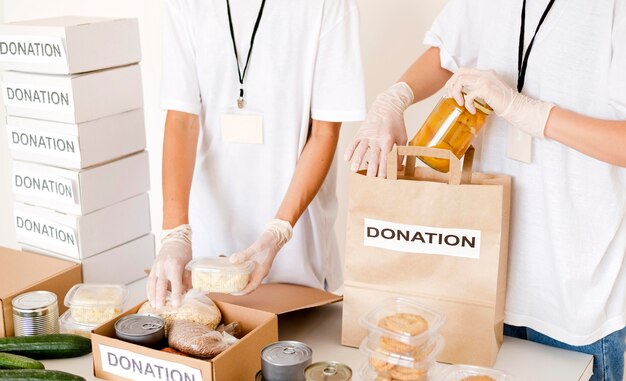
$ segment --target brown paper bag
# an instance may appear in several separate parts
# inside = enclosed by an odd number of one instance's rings
[[[462,170],[460,161],[447,150],[419,147],[397,147],[388,155],[388,179],[368,177],[361,173],[353,174],[350,180],[346,249],[342,334],[342,345],[358,346],[366,335],[366,330],[358,324],[359,318],[384,299],[395,296],[406,296],[444,313],[448,319],[441,332],[445,340],[445,347],[438,361],[489,366],[493,365],[502,342],[507,264],[511,179],[507,176],[472,173],[473,148],[466,153]],[[442,174],[429,168],[415,167],[415,159],[417,155],[450,159],[450,174]],[[397,155],[407,155],[406,171],[397,172]]]

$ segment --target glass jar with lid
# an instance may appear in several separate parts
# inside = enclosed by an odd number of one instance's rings
[[[477,99],[473,102],[476,109],[476,114],[472,114],[463,106],[459,106],[454,98],[442,98],[430,114],[420,129],[409,143],[410,146],[420,146],[447,149],[460,159],[465,153],[473,140],[485,123],[488,115],[493,111],[484,101]],[[418,157],[428,166],[438,171],[446,173],[449,171],[449,160],[429,157]]]

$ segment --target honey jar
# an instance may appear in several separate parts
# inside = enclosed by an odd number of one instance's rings
[[[477,113],[473,115],[463,106],[459,106],[454,98],[442,98],[430,114],[418,132],[409,143],[410,146],[420,146],[447,149],[460,159],[465,153],[474,138],[483,126],[488,115],[493,111],[484,101],[477,99],[473,102]],[[449,160],[429,157],[418,157],[428,166],[438,171],[446,173],[449,171]]]

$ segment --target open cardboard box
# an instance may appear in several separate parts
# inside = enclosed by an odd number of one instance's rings
[[[17,251],[8,248],[0,247],[0,337],[14,336],[12,308],[12,300],[17,296],[26,292],[44,290],[56,293],[60,315],[66,310],[63,301],[66,294],[73,285],[81,282],[81,264],[28,252]]]
[[[261,369],[261,350],[267,345],[278,340],[277,315],[289,312],[333,303],[342,300],[340,296],[307,287],[288,284],[268,284],[260,286],[253,294],[239,297],[225,294],[209,294],[223,314],[222,322],[240,321],[245,335],[241,340],[224,352],[210,360],[204,360],[172,354],[122,341],[115,338],[114,324],[117,318],[92,331],[92,341],[95,376],[106,380],[160,380],[227,381],[252,381],[257,372]],[[121,315],[135,313],[139,308],[140,304]]]

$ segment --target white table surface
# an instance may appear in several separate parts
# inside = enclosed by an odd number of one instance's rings
[[[555,348],[509,337],[505,337],[494,368],[504,370],[515,376],[517,381],[588,381],[591,375],[592,356],[585,354]],[[340,342],[341,332],[341,313],[342,303],[334,304],[291,313],[279,316],[279,340],[297,340],[308,344],[313,350],[313,361],[333,360],[344,363],[351,367],[354,373],[353,380],[359,381],[358,370],[367,358],[358,349],[342,346]],[[82,376],[87,380],[99,380],[93,376],[92,355],[86,355],[79,358],[43,361],[47,369],[61,370]],[[132,284],[129,305],[134,305],[145,298],[145,279]],[[437,364],[438,370],[444,369],[445,364]],[[221,381],[248,381],[246,380],[217,380]]]

